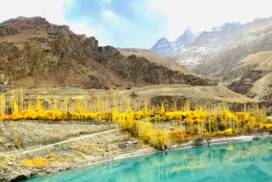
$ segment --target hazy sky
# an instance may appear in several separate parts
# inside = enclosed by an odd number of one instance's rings
[[[119,47],[129,47],[148,48],[154,44],[156,40],[163,36],[171,40],[175,39],[188,27],[197,32],[209,29],[227,22],[239,22],[244,23],[250,21],[255,18],[268,17],[272,16],[271,8],[272,4],[272,0],[0,0],[0,21],[20,16],[41,16],[47,18],[51,23],[60,24],[68,24],[74,32],[96,37],[102,45],[108,44]]]

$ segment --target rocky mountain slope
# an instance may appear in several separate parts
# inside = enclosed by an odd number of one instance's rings
[[[100,88],[104,89],[119,88],[128,88],[136,86],[141,86],[153,84],[165,84],[182,83],[194,85],[214,85],[214,83],[206,79],[201,78],[192,74],[173,69],[164,65],[150,61],[144,57],[138,57],[134,55],[127,56],[123,56],[119,50],[110,46],[102,47],[98,47],[98,41],[93,37],[87,37],[84,35],[77,35],[70,31],[68,26],[64,26],[52,25],[44,19],[39,17],[28,18],[22,17],[9,20],[0,24],[0,82],[4,85],[13,85],[16,87],[24,86],[25,87],[50,87],[69,86],[85,88]]]
[[[167,38],[163,37],[157,41],[154,46],[152,46],[151,50],[155,53],[157,53],[161,55],[162,56],[173,56],[175,54],[173,45],[172,44]]]
[[[253,53],[258,53],[256,52],[271,50],[272,46],[271,42],[272,40],[272,18],[267,18],[263,19],[257,19],[249,23],[242,26],[238,34],[234,37],[232,41],[227,44],[224,49],[219,52],[218,55],[212,58],[208,59],[196,69],[197,72],[210,75],[211,76],[220,76],[229,74],[232,68],[243,59],[249,55]]]
[[[223,25],[222,26],[213,28],[212,31],[205,31],[200,34],[195,40],[193,43],[188,46],[183,48],[182,50],[178,52],[176,56],[177,58],[177,62],[180,64],[185,65],[189,68],[194,68],[200,64],[202,64],[206,60],[213,57],[217,56],[218,52],[219,52],[226,47],[231,40],[235,37],[240,30],[240,24],[236,23],[227,23]]]
[[[211,79],[215,79],[236,92],[258,99],[270,105],[272,105],[271,95],[272,97],[271,84],[272,80],[271,73],[272,69],[271,68],[272,61],[271,57],[272,45],[272,18],[268,18],[256,19],[251,22],[245,24],[229,23],[223,25],[223,26],[215,28],[211,31],[203,32],[190,44],[182,48],[179,53],[171,57],[179,63],[187,67],[193,68],[194,72],[207,76]]]
[[[185,66],[189,68],[194,68],[208,58],[216,55],[218,51],[219,51],[225,47],[229,41],[231,41],[240,30],[241,26],[239,23],[228,23],[214,28],[210,31],[206,31],[199,33],[193,33],[188,29],[175,41],[171,43],[164,38],[157,42],[151,49],[151,50],[160,54],[164,56],[173,56],[178,63]]]
[[[235,91],[253,98],[257,98],[271,105],[272,105],[271,95],[272,96],[271,86],[272,80],[271,74],[272,68],[271,50],[272,52],[272,18],[266,18],[262,19],[257,19],[242,26],[239,32],[227,46],[217,54],[217,56],[209,58],[195,69],[198,73],[207,75],[214,78],[217,78],[230,88]]]
[[[168,40],[168,39],[164,37],[160,39],[156,42],[154,46],[152,46],[151,51],[161,55],[162,56],[174,56],[179,52],[185,47],[189,46],[198,36],[198,34],[197,33],[193,33],[189,28],[187,28],[180,37],[179,37],[174,41],[172,42]]]
[[[182,72],[188,74],[194,74],[194,73],[183,66],[175,62],[173,58],[169,57],[164,57],[151,51],[147,49],[126,48],[125,48],[121,48],[123,49],[118,49],[122,55],[127,57],[133,55],[135,55],[139,57],[143,57],[150,61],[151,62],[161,65],[173,70]]]
[[[230,74],[226,75],[224,79],[225,79],[231,89],[237,92],[262,101],[272,105],[272,51],[263,51],[265,52],[260,52],[253,54],[251,54],[238,63],[233,69],[232,67]]]

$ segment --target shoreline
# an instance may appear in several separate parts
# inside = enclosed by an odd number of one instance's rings
[[[62,172],[84,168],[93,168],[99,165],[121,160],[130,159],[143,156],[146,156],[161,152],[169,152],[173,151],[190,149],[198,147],[201,147],[209,145],[217,145],[235,142],[244,142],[253,141],[255,136],[253,135],[244,135],[240,136],[224,137],[216,138],[212,138],[208,145],[208,143],[207,142],[202,145],[198,146],[193,145],[192,141],[181,144],[177,144],[164,151],[150,147],[134,150],[136,151],[131,151],[127,153],[124,153],[117,155],[110,159],[101,160],[96,162],[89,161],[85,161],[80,164],[80,163],[75,166],[69,166],[68,168],[47,172],[41,172],[30,177],[31,178],[26,178],[28,179],[45,176],[53,174],[60,172]],[[259,139],[271,139],[272,137],[271,135],[267,135],[269,136],[264,136]]]

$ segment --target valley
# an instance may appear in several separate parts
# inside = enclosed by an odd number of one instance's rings
[[[196,38],[189,44],[181,42],[181,50],[174,53],[170,56],[164,54],[158,50],[151,49],[151,50],[168,57],[178,63],[190,69],[196,74],[203,75],[212,80],[216,80],[221,85],[223,85],[236,92],[247,96],[251,98],[255,98],[264,103],[267,107],[271,107],[271,83],[271,79],[270,75],[271,71],[271,62],[272,62],[270,54],[271,48],[271,43],[272,20],[270,16],[269,18],[260,18],[244,24],[234,23],[226,23],[221,26],[215,27],[210,31],[206,31],[198,34],[192,32],[188,33],[184,32],[181,36],[190,37],[195,36]]]
[[[140,155],[180,148],[194,147],[216,143],[249,139],[271,138],[272,128],[271,114],[272,110],[272,55],[269,42],[271,38],[272,24],[271,18],[255,20],[247,24],[227,23],[210,31],[195,33],[188,29],[175,41],[169,41],[165,38],[160,39],[151,49],[131,48],[117,48],[107,45],[101,46],[96,38],[73,33],[67,25],[55,25],[41,17],[18,17],[0,23],[0,177],[0,181],[16,181],[25,180],[38,175],[44,175],[70,169],[96,165],[105,162]]]

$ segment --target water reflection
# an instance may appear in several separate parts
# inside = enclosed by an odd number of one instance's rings
[[[175,151],[160,153],[145,157],[133,158],[133,159],[118,161],[101,165],[94,168],[89,168],[60,173],[44,177],[32,179],[31,181],[43,182],[56,181],[83,182],[87,181],[104,182],[165,182],[196,181],[221,181],[219,182],[228,181],[272,181],[272,140],[263,140],[261,141],[257,141],[209,146],[198,148]]]

